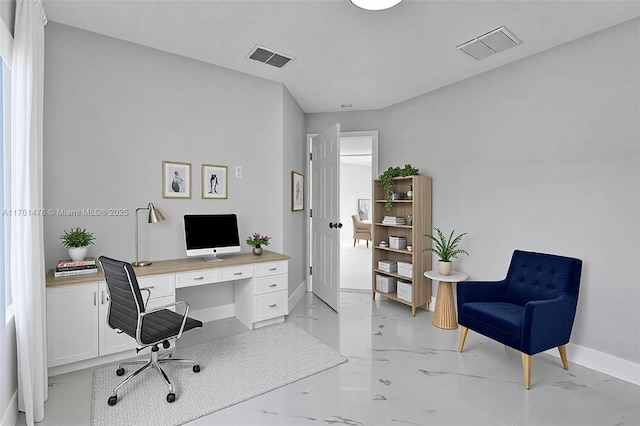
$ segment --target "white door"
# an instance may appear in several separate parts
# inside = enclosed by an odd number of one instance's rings
[[[339,301],[339,280],[340,266],[339,261],[340,245],[339,199],[339,145],[340,125],[336,124],[320,133],[312,138],[312,222],[312,291],[338,313]]]

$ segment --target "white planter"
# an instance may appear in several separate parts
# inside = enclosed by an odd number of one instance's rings
[[[451,261],[447,262],[443,261],[438,261],[438,272],[440,275],[447,276],[451,274],[452,268],[452,263]]]
[[[72,261],[83,261],[86,256],[88,249],[87,245],[86,247],[70,248],[67,250]]]

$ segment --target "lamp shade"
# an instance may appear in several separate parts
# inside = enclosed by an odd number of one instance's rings
[[[156,223],[161,222],[165,220],[165,218],[161,212],[151,203],[150,202],[148,206],[149,212],[148,223]]]
[[[360,8],[367,10],[376,11],[388,9],[400,3],[403,0],[351,0],[351,3]]]

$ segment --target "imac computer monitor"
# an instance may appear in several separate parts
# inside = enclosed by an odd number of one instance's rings
[[[217,254],[240,252],[241,248],[239,238],[237,222],[237,218],[235,214],[210,214],[208,215],[184,215],[184,221],[186,252],[187,256],[200,256],[206,261],[210,262],[223,260],[217,257]]]

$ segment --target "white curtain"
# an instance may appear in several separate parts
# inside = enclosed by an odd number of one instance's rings
[[[9,227],[10,248],[9,259],[9,274],[14,302],[17,343],[19,409],[25,412],[27,426],[44,419],[44,403],[47,398],[46,330],[45,325],[46,311],[43,229],[43,217],[38,213],[43,207],[43,97],[44,75],[44,26],[47,22],[42,5],[42,0],[17,0],[12,65],[12,133],[9,156],[10,160],[9,189],[10,210],[24,209],[25,215],[11,216]]]

